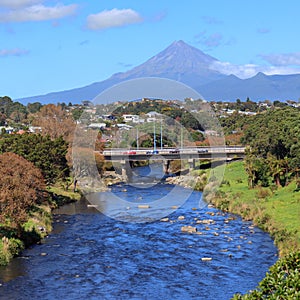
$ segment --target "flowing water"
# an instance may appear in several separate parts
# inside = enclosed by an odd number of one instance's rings
[[[93,208],[88,208],[86,200],[64,206],[55,212],[53,223],[53,232],[39,244],[24,251],[20,257],[16,258],[6,267],[0,268],[0,299],[31,299],[61,299],[65,300],[84,299],[230,299],[235,292],[243,293],[255,288],[268,269],[277,260],[277,251],[270,236],[237,217],[230,214],[225,214],[214,208],[201,205],[201,192],[190,191],[188,199],[177,209],[167,216],[170,220],[157,220],[150,222],[132,222],[113,219]],[[138,186],[122,184],[113,186],[111,192],[123,198],[134,199],[133,205],[141,199],[158,198],[169,193],[175,186],[158,183],[153,186],[139,188]],[[196,233],[186,233],[181,231],[182,226],[188,225],[198,228]],[[186,197],[186,189],[177,186],[176,197]],[[209,224],[204,224],[199,222],[210,219]],[[202,258],[211,258],[211,260],[202,260]]]

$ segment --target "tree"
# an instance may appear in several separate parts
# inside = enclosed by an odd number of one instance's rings
[[[180,122],[186,129],[191,128],[191,129],[204,131],[204,129],[202,125],[193,115],[187,112],[186,112],[182,114],[182,117]]]
[[[61,136],[68,142],[72,141],[75,125],[71,115],[69,115],[67,111],[63,109],[61,105],[48,104],[42,107],[34,119],[33,124],[42,128],[42,135],[49,135],[53,139],[59,138]]]
[[[36,168],[33,164],[20,156],[13,153],[5,153],[0,155],[0,170],[1,174],[0,179],[0,222],[5,225],[7,224],[11,227],[17,229],[17,234],[20,235],[22,231],[22,225],[28,218],[28,212],[34,205],[42,202],[44,198],[44,191],[45,187],[42,174],[40,170]]]
[[[69,174],[69,168],[67,163],[66,156],[68,149],[68,144],[60,137],[53,140],[48,136],[43,136],[39,134],[27,134],[17,135],[5,135],[0,141],[0,153],[9,152],[15,153],[34,163],[34,165],[40,169],[48,185],[61,179],[64,180]]]
[[[5,115],[9,118],[18,123],[22,122],[23,120],[27,118],[27,107],[22,104],[18,102],[13,102],[10,97],[4,96],[6,97],[0,97],[0,113],[4,114]]]
[[[7,116],[3,113],[0,112],[0,126],[2,126],[6,125]]]
[[[27,104],[27,108],[29,112],[30,113],[37,113],[42,108],[42,104],[39,102],[35,102],[33,103],[29,103]]]
[[[251,146],[251,150],[247,154],[246,162],[248,161],[247,165],[252,166],[254,165],[259,166],[255,173],[257,177],[254,181],[252,167],[248,167],[247,171],[251,181],[254,185],[260,182],[266,182],[266,170],[274,183],[278,186],[287,184],[291,176],[297,177],[299,172],[300,154],[300,117],[299,110],[291,107],[286,107],[280,109],[272,110],[265,113],[254,116],[244,132],[243,142]],[[258,165],[256,161],[262,161]]]
[[[76,108],[72,110],[72,114],[73,118],[75,121],[79,120],[81,116],[84,111],[84,109],[80,107],[78,108]]]

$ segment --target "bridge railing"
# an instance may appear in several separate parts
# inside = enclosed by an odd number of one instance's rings
[[[174,151],[178,151],[179,154],[198,153],[204,152],[211,153],[244,153],[245,151],[245,147],[241,146],[229,146],[225,147],[218,146],[214,147],[197,147],[175,148],[162,148],[164,149],[157,148],[158,153],[165,154],[170,153],[174,153]],[[105,149],[102,153],[107,156],[122,155],[136,155],[140,154],[143,155],[147,154],[152,151],[154,150],[150,148],[131,149],[121,148],[111,148],[109,149]]]

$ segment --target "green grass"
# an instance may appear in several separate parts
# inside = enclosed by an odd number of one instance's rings
[[[213,201],[218,207],[240,215],[245,219],[252,220],[254,224],[269,232],[273,237],[281,255],[283,255],[293,250],[300,249],[300,191],[296,192],[296,184],[293,182],[285,187],[279,188],[273,191],[269,188],[264,188],[260,187],[252,189],[248,189],[247,179],[247,175],[244,169],[243,161],[230,163],[226,167],[223,181],[218,191],[218,197]]]
[[[296,187],[296,183],[292,183],[288,186],[280,189],[276,191],[272,197],[266,201],[265,200],[264,206],[270,215],[276,222],[282,226],[289,232],[295,232],[296,234],[297,242],[300,246],[300,192],[295,192]]]
[[[61,206],[65,204],[80,200],[82,196],[82,195],[79,190],[75,192],[71,189],[66,190],[62,187],[59,185],[55,185],[48,188],[48,192],[49,192],[52,199],[52,203],[53,207],[56,207]]]
[[[23,229],[22,235],[20,238],[16,238],[16,232],[15,228],[11,228],[8,224],[0,224],[0,265],[6,265],[12,258],[20,253],[23,249],[39,241],[47,235],[52,229],[52,220],[51,209],[55,208],[62,205],[79,200],[81,197],[81,192],[74,192],[70,188],[67,192],[62,186],[57,185],[48,188],[48,190],[50,197],[49,201],[37,206],[33,207],[28,216],[28,220],[22,225]]]

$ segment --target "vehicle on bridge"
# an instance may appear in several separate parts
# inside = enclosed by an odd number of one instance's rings
[[[177,147],[176,149],[172,149],[168,152],[171,153],[175,153],[173,154],[180,153],[180,151]]]
[[[131,150],[123,152],[124,155],[133,155],[137,154],[137,152],[133,150]]]
[[[208,153],[208,149],[200,149],[196,152],[201,153]]]
[[[159,154],[159,151],[157,150],[149,150],[151,151],[147,151],[146,154],[150,154],[155,155]]]

